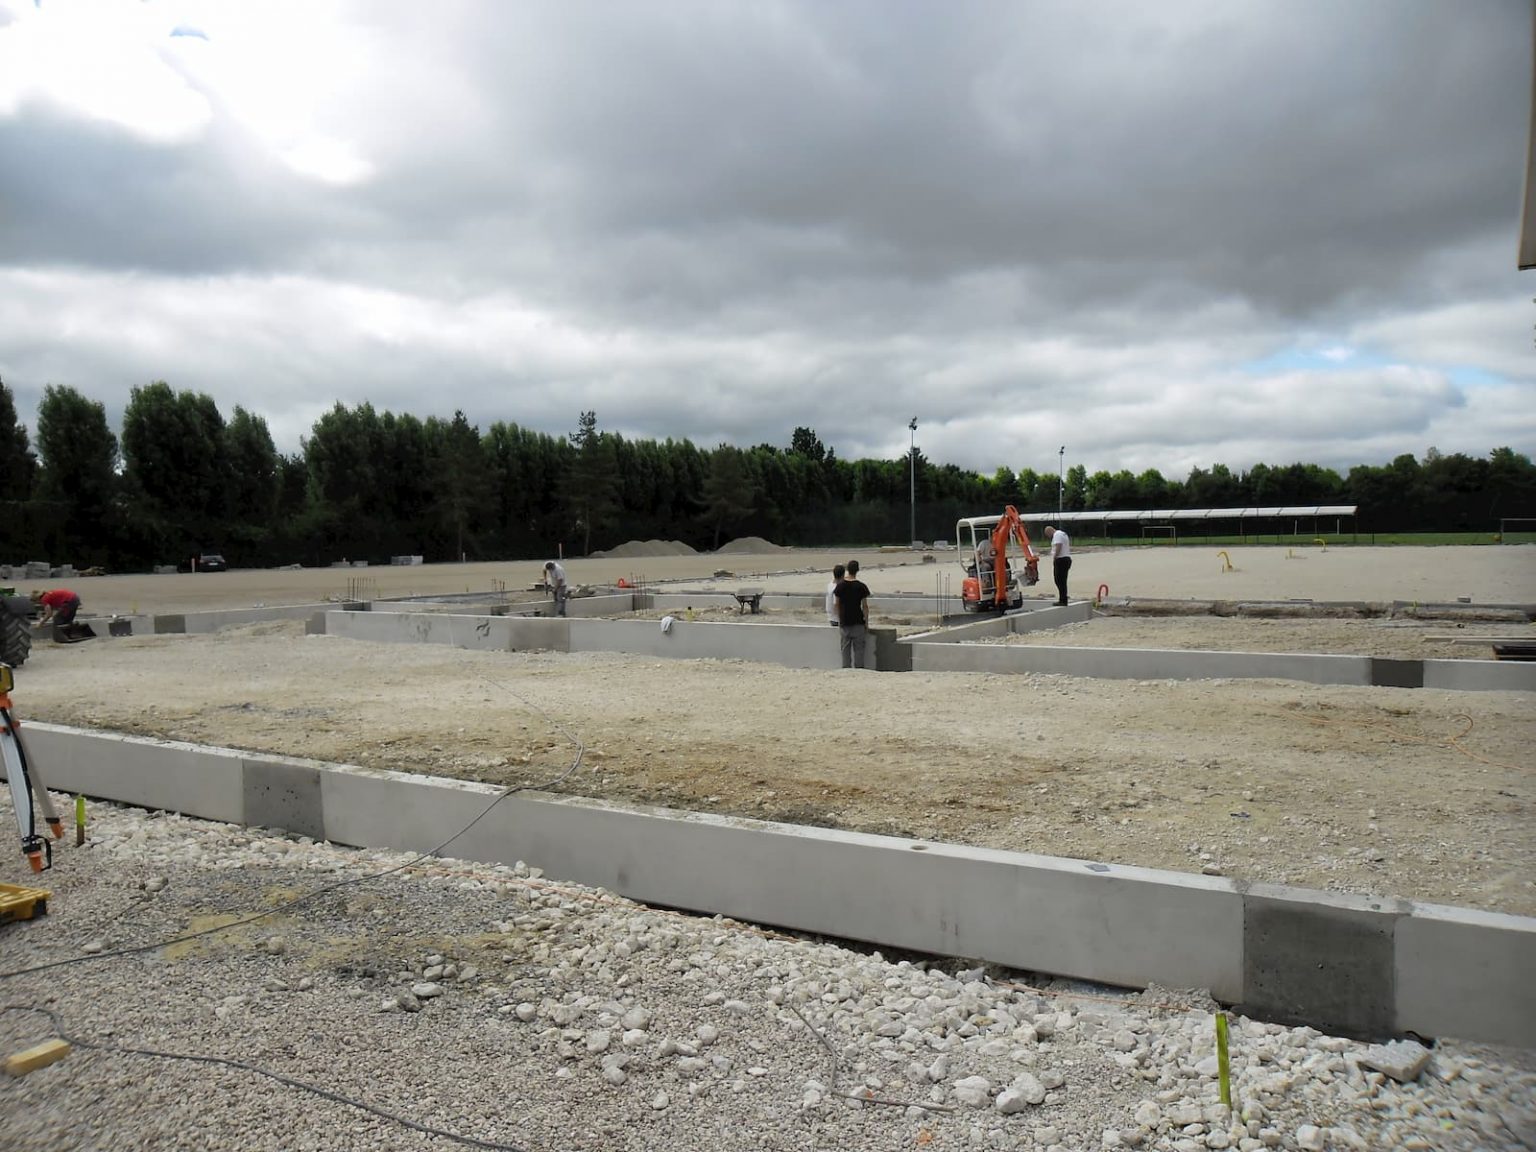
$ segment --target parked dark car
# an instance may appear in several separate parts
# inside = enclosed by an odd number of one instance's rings
[[[228,565],[224,557],[216,552],[203,552],[184,559],[178,563],[178,570],[184,572],[202,571],[207,572],[223,572],[228,570]]]

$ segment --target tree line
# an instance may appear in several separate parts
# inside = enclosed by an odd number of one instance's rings
[[[698,447],[686,439],[642,440],[599,429],[595,411],[581,412],[574,431],[561,437],[500,421],[481,431],[460,412],[445,420],[338,403],[316,421],[297,454],[278,453],[264,418],[237,405],[227,419],[208,395],[157,382],[133,389],[117,433],[111,429],[103,405],[64,385],[45,388],[32,435],[19,420],[11,391],[0,381],[0,562],[42,559],[123,570],[173,563],[202,549],[222,551],[234,566],[309,565],[419,553],[430,561],[580,555],[633,538],[665,537],[708,549],[736,536],[759,535],[787,545],[822,546],[908,540],[914,491],[917,539],[948,538],[959,516],[990,514],[1011,503],[1023,511],[1358,504],[1362,531],[1494,531],[1501,517],[1536,516],[1536,466],[1506,446],[1481,459],[1429,449],[1422,460],[1404,454],[1385,466],[1359,465],[1345,475],[1314,465],[1195,468],[1182,482],[1157,472],[1000,469],[989,475],[930,461],[919,451],[893,459],[842,460],[808,427],[795,427],[787,445]]]

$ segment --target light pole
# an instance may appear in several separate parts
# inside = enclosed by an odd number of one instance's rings
[[[909,424],[909,465],[910,487],[910,502],[911,514],[909,530],[909,545],[916,541],[915,526],[915,431],[917,427],[917,420],[914,415]]]
[[[1058,511],[1059,515],[1063,511],[1064,501],[1064,456],[1065,448],[1063,445],[1059,450],[1059,477],[1058,500]]]

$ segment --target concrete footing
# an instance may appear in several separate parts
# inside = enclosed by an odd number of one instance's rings
[[[872,628],[868,667],[885,671],[966,672],[1058,674],[1092,678],[1185,680],[1262,678],[1357,686],[1416,687],[1478,691],[1536,691],[1536,663],[1465,660],[1387,660],[1363,656],[974,644],[963,641],[1055,627],[1091,619],[1092,606],[1085,602],[994,617],[898,640],[893,629]],[[823,625],[673,620],[664,632],[659,621],[538,618],[410,612],[329,611],[314,617],[308,629],[357,640],[440,643],[466,648],[497,650],[610,651],[657,657],[746,660],[802,668],[840,668],[838,632]]]
[[[306,619],[306,632],[385,642],[424,642],[491,650],[612,651],[659,657],[747,660],[803,668],[840,668],[839,634],[823,625],[674,620],[665,632],[657,621],[594,619],[642,607],[655,608],[736,604],[727,594],[624,593],[570,599],[567,618],[525,615],[518,606],[466,605],[466,613],[420,612],[403,603],[291,605],[133,618],[132,632],[207,633],[235,625],[289,619]],[[872,629],[868,666],[883,671],[968,672],[1058,674],[1092,678],[1188,680],[1262,678],[1329,684],[1471,691],[1536,691],[1536,663],[1484,660],[1393,660],[1351,655],[989,645],[967,642],[1090,621],[1094,608],[1086,601],[1064,606],[1029,604],[1024,611],[986,618],[899,639],[893,629]],[[891,598],[882,611],[920,614],[938,604],[924,597]],[[800,607],[819,598],[783,596],[786,606]]]
[[[1363,1036],[1415,1033],[1536,1047],[1536,920],[1463,909],[1241,883],[1227,879],[525,793],[496,802],[498,790],[479,784],[32,724],[24,732],[29,754],[58,789],[211,819],[272,827],[355,846],[425,851],[491,810],[444,853],[486,862],[529,861],[556,878],[592,884],[638,900],[794,929],[1127,986],[1204,987],[1255,1014]]]

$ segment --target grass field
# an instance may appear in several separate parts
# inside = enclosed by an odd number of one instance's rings
[[[1363,532],[1323,533],[1250,533],[1244,536],[1228,535],[1201,535],[1196,529],[1174,537],[1166,534],[1100,536],[1087,531],[1073,534],[1074,541],[1082,545],[1167,547],[1183,545],[1218,546],[1316,546],[1320,540],[1330,547],[1363,546],[1456,546],[1536,543],[1536,531],[1505,533],[1502,540],[1498,532],[1378,533]]]

